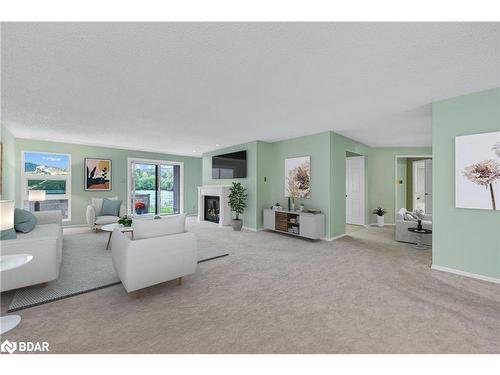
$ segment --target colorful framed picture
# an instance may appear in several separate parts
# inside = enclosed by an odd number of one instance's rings
[[[84,186],[84,190],[89,191],[112,191],[112,163],[111,159],[103,159],[85,158],[84,166],[85,172]]]

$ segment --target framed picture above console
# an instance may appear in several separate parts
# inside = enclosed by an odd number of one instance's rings
[[[285,197],[304,198],[309,198],[311,193],[311,179],[310,156],[304,156],[285,159],[285,178],[284,185]]]

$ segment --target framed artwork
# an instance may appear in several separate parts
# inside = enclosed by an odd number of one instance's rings
[[[455,137],[455,204],[456,208],[464,208],[494,210],[500,210],[500,131],[477,134],[460,136]]]
[[[285,192],[285,197],[304,198],[309,198],[310,196],[311,185],[310,180],[311,176],[310,163],[310,156],[290,158],[285,159],[285,180],[284,184]]]
[[[85,174],[84,190],[89,191],[111,191],[112,189],[111,180],[112,182],[112,176],[111,159],[101,159],[85,158],[84,164]]]
[[[3,162],[3,145],[0,141],[0,195],[2,195],[3,188],[2,184],[3,176],[2,166]]]

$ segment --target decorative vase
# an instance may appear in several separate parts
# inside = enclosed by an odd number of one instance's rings
[[[295,211],[295,202],[291,202],[290,209],[290,211]]]
[[[383,227],[384,225],[384,216],[381,216],[377,215],[377,223],[378,227]]]
[[[423,221],[419,220],[418,219],[417,230],[421,230],[423,229],[422,226],[422,222]]]
[[[234,231],[241,231],[243,222],[241,219],[233,219],[232,222],[232,226]]]

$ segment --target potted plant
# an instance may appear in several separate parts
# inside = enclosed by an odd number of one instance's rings
[[[422,221],[424,217],[424,211],[421,209],[415,209],[414,211],[414,215],[417,219],[417,228],[418,230],[422,230],[423,229],[422,225]]]
[[[130,227],[132,223],[132,219],[125,215],[118,220],[118,224],[123,225],[125,227]]]
[[[135,202],[135,208],[136,214],[142,214],[146,212],[146,206],[144,202],[137,201],[139,202]]]
[[[246,207],[246,201],[247,197],[246,190],[239,182],[233,182],[231,188],[230,186],[229,203],[232,211],[235,212],[235,219],[232,220],[232,226],[234,231],[240,231],[244,222],[240,218],[240,216],[244,211]]]
[[[383,227],[384,225],[384,216],[387,212],[387,210],[381,207],[377,207],[371,212],[376,215],[377,215],[377,224],[379,227]]]

